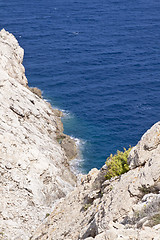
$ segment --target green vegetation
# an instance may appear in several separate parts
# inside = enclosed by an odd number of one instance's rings
[[[139,198],[142,199],[144,195],[151,193],[158,194],[160,190],[160,185],[157,185],[156,183],[153,185],[148,187],[144,186],[138,188],[140,192],[140,194]],[[158,181],[157,183],[159,183]]]
[[[3,235],[4,237],[4,233],[2,232],[0,232],[0,240],[3,240],[4,239]]]
[[[46,218],[51,215],[48,213],[47,212],[45,218]]]
[[[149,226],[152,227],[156,225],[160,224],[160,214],[158,213],[156,214],[150,218],[150,222]]]
[[[158,200],[154,200],[153,202],[146,204],[144,204],[143,208],[138,211],[135,212],[133,217],[134,218],[130,219],[130,223],[132,223],[134,225],[139,222],[139,227],[143,227],[142,226],[144,222],[143,221],[141,222],[142,219],[145,219],[146,225],[147,226],[152,227],[156,225],[160,224],[160,201]]]
[[[87,203],[89,204],[85,204],[83,207],[83,210],[86,211],[91,205],[91,203]]]
[[[113,177],[118,176],[128,171],[129,170],[129,166],[127,162],[127,159],[129,154],[131,150],[131,146],[127,151],[124,147],[124,151],[121,151],[117,150],[117,154],[113,155],[112,154],[107,158],[106,163],[106,164],[108,168],[107,174],[105,175],[106,179],[111,179]]]

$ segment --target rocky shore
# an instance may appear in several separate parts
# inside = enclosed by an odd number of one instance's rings
[[[0,189],[1,193],[0,216],[0,239],[7,240],[76,240],[84,239],[89,240],[118,240],[122,239],[129,240],[160,240],[160,122],[157,123],[143,135],[141,139],[138,143],[131,151],[128,158],[128,162],[130,170],[126,173],[120,176],[106,180],[107,166],[105,165],[99,170],[93,169],[86,175],[79,175],[80,182],[77,180],[75,175],[70,171],[69,161],[75,157],[77,153],[75,142],[68,136],[63,133],[63,126],[61,120],[61,112],[52,108],[48,103],[41,98],[41,93],[38,89],[28,87],[28,83],[25,75],[25,71],[22,64],[24,51],[19,45],[15,37],[4,30],[0,31],[0,112],[1,116],[0,127]]]

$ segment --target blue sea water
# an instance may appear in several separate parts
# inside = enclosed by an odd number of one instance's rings
[[[0,28],[4,28],[14,34],[25,51],[24,63],[28,80],[30,86],[36,86],[43,90],[43,96],[49,100],[53,105],[66,111],[63,121],[65,133],[73,136],[81,140],[82,160],[79,165],[79,171],[88,172],[93,167],[100,168],[111,153],[115,153],[117,149],[121,150],[137,143],[144,132],[160,119],[160,0],[136,0],[132,1],[124,0],[32,0],[23,1],[17,0],[0,0]]]

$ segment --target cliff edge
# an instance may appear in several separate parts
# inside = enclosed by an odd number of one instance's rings
[[[88,175],[82,177],[81,181],[77,187],[68,196],[55,206],[52,213],[40,227],[36,231],[31,240],[45,240],[49,239],[60,240],[114,240],[130,240],[160,240],[160,122],[158,122],[149,130],[144,134],[138,144],[131,151],[128,160],[130,170],[126,173],[118,177],[113,178],[110,180],[106,180],[105,176],[107,172],[107,168],[105,164],[100,170],[94,169],[91,170]]]
[[[4,30],[0,30],[0,114],[1,118],[0,123],[0,190],[1,194],[0,205],[0,238],[5,239],[28,239],[35,229],[44,219],[51,210],[56,200],[66,196],[72,190],[76,182],[76,178],[70,170],[68,160],[76,156],[75,143],[70,137],[63,134],[63,127],[60,116],[61,112],[51,108],[50,104],[45,101],[35,94],[35,89],[29,89],[24,67],[22,64],[24,52],[13,35]],[[59,141],[60,137],[66,141]]]

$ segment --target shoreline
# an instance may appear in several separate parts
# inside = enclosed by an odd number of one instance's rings
[[[79,153],[78,145],[76,143],[76,138],[68,135],[64,133],[64,129],[62,119],[64,116],[63,110],[57,109],[59,108],[54,108],[50,102],[46,99],[44,99],[42,94],[42,90],[36,87],[30,87],[29,85],[25,86],[33,93],[46,102],[46,103],[49,107],[54,113],[57,117],[56,122],[57,128],[56,132],[57,136],[57,141],[61,146],[64,150],[68,159],[69,162],[73,160],[77,157],[78,157]]]
[[[75,143],[73,147],[74,148],[76,144],[76,149],[77,149],[73,158],[69,160],[69,164],[73,173],[77,176],[79,174],[88,174],[85,171],[85,169],[81,169],[83,168],[79,166],[84,160],[82,153],[83,147],[85,145],[86,141],[84,140],[71,135],[69,135],[63,132],[65,136],[66,135],[69,136],[74,142]],[[42,90],[38,88],[42,93],[42,96],[43,100],[50,104],[52,109],[58,112],[59,112],[59,116],[64,127],[65,122],[64,124],[63,119],[69,119],[75,116],[73,115],[67,110],[62,109],[56,106],[52,105],[52,102],[48,99],[43,97],[43,92]],[[77,155],[76,153],[77,151]],[[64,129],[63,130],[64,132]]]

